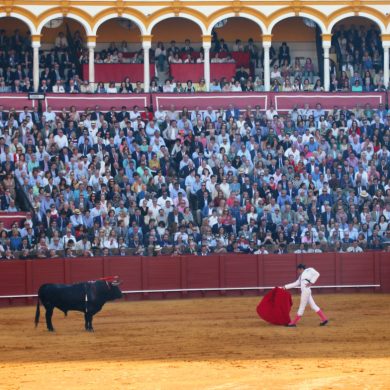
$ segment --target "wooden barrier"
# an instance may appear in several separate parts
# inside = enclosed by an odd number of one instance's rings
[[[4,261],[0,263],[0,298],[0,305],[21,304],[32,303],[40,285],[44,283],[69,283],[92,280],[111,275],[119,275],[123,281],[122,290],[137,293],[127,295],[125,299],[160,298],[174,298],[190,296],[237,294],[243,293],[250,288],[257,287],[252,293],[266,286],[270,287],[284,284],[297,278],[296,265],[302,262],[319,270],[320,275],[318,291],[325,291],[320,286],[336,286],[381,285],[364,290],[367,291],[390,292],[390,254],[383,252],[368,252],[359,254],[335,253],[301,255],[297,254],[275,255],[213,255],[204,257],[194,256],[172,257],[105,257],[44,260],[46,259]],[[340,291],[342,288],[326,289],[326,291]],[[357,291],[360,287],[353,287],[347,291]]]

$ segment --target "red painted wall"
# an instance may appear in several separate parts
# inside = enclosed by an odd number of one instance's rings
[[[255,107],[258,103],[263,111],[273,104],[279,113],[285,113],[293,108],[296,103],[300,108],[307,102],[312,109],[319,102],[325,110],[333,109],[336,104],[340,107],[355,108],[357,104],[364,105],[368,103],[375,108],[381,103],[385,103],[388,99],[387,92],[357,93],[317,93],[311,92],[303,93],[294,93],[250,92],[248,93],[223,93],[165,94],[132,94],[128,95],[118,94],[95,95],[81,94],[74,95],[66,94],[48,94],[42,104],[42,109],[46,110],[46,105],[50,105],[54,111],[60,111],[63,107],[67,108],[74,104],[80,111],[98,104],[103,111],[109,110],[114,105],[118,110],[123,104],[129,108],[137,104],[141,109],[152,103],[155,109],[162,105],[166,108],[173,103],[179,111],[184,106],[191,110],[198,106],[201,110],[211,106],[215,109],[222,107],[226,109],[230,103],[242,109],[248,106]],[[7,110],[14,108],[18,111],[22,111],[24,106],[31,108],[36,101],[28,100],[27,95],[21,94],[0,94],[0,104]]]
[[[334,253],[303,255],[288,254],[284,255],[215,255],[204,257],[193,256],[175,257],[102,257],[90,258],[17,261],[4,261],[0,263],[0,296],[36,294],[40,285],[44,283],[69,283],[91,280],[111,275],[119,275],[123,281],[122,290],[156,290],[244,287],[270,287],[284,284],[297,278],[296,265],[303,262],[318,269],[321,275],[318,285],[346,285],[381,284],[380,288],[370,288],[363,291],[390,292],[390,254],[383,252],[368,252],[360,254],[342,254]],[[236,295],[244,292],[230,291],[220,292],[179,292],[136,294],[127,295],[126,299],[154,298],[211,295]],[[0,299],[0,305],[34,303],[32,298]],[[327,292],[336,290],[322,289]]]

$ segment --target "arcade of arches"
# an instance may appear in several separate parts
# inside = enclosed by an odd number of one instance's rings
[[[0,7],[1,30],[5,30],[0,36],[5,35],[11,39],[16,29],[20,35],[26,37],[23,49],[31,55],[31,76],[34,90],[38,90],[42,68],[42,53],[50,51],[59,36],[76,36],[80,52],[84,53],[89,72],[89,81],[94,84],[96,54],[107,50],[114,41],[117,46],[125,45],[128,52],[138,53],[139,62],[143,64],[144,91],[148,93],[150,82],[150,62],[154,62],[154,50],[158,42],[168,44],[174,39],[178,46],[184,46],[184,40],[189,39],[194,50],[203,52],[203,76],[208,89],[210,85],[210,67],[216,40],[224,39],[230,50],[240,41],[244,49],[251,37],[259,53],[251,60],[253,74],[263,80],[265,92],[275,87],[271,67],[276,63],[282,65],[278,54],[282,42],[286,42],[290,50],[289,62],[293,65],[295,58],[312,58],[317,77],[322,80],[323,90],[333,90],[332,69],[336,67],[344,71],[353,60],[354,52],[350,50],[347,31],[352,27],[358,36],[360,30],[375,34],[378,43],[371,53],[374,69],[378,71],[385,87],[389,85],[390,20],[388,7],[372,2],[367,7],[356,1],[349,3],[333,1],[328,5],[295,1],[288,7],[278,1],[268,1],[266,7],[242,1],[222,2],[217,6],[206,6],[191,0],[169,3],[172,7],[167,7],[167,3],[148,5],[144,2],[138,6],[123,1],[107,2],[100,5],[98,0],[94,6],[79,0],[75,5],[71,0],[47,6],[42,1],[17,7],[18,0]],[[62,19],[67,22],[55,24]]]

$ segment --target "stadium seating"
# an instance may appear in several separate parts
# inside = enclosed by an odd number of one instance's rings
[[[388,249],[390,240],[389,124],[390,113],[383,104],[358,106],[351,110],[336,106],[326,110],[319,103],[311,108],[300,106],[277,112],[271,103],[263,108],[228,104],[217,111],[212,108],[176,110],[171,104],[163,106],[155,101],[155,111],[147,112],[136,107],[101,110],[99,106],[77,110],[77,106],[54,113],[48,105],[43,113],[26,109],[19,113],[2,110],[0,145],[2,163],[1,210],[16,213],[14,176],[19,189],[24,192],[32,208],[22,222],[0,227],[0,250],[5,257],[74,257],[77,253],[85,256],[118,254],[151,255],[161,253],[187,254],[232,253],[318,253],[324,250],[356,252],[373,249]]]

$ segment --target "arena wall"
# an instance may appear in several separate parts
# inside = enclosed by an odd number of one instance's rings
[[[357,93],[325,93],[305,92],[295,93],[249,92],[247,93],[202,93],[182,94],[164,93],[151,94],[147,93],[141,94],[107,94],[103,95],[79,94],[47,94],[42,104],[42,110],[45,111],[47,106],[51,106],[54,111],[61,111],[64,107],[68,108],[74,104],[80,112],[99,104],[101,110],[107,111],[113,106],[119,109],[124,105],[130,108],[136,105],[142,108],[151,103],[156,110],[162,105],[166,108],[172,104],[176,105],[177,110],[181,110],[184,106],[191,110],[198,106],[202,111],[210,105],[213,109],[226,108],[231,104],[244,109],[249,106],[254,107],[259,104],[262,110],[267,110],[272,103],[279,113],[285,113],[292,109],[296,103],[300,109],[307,102],[312,109],[319,102],[325,110],[333,109],[335,105],[352,109],[358,105],[363,106],[368,103],[373,107],[377,107],[381,103],[386,104],[388,100],[387,92]],[[14,109],[21,112],[25,106],[32,108],[39,102],[35,100],[29,100],[25,94],[16,94],[0,93],[0,105],[3,105],[5,110]]]
[[[318,286],[348,286],[377,285],[381,287],[318,288],[318,292],[353,292],[364,291],[390,293],[390,254],[383,252],[366,252],[361,254],[333,253],[302,255],[297,254],[275,255],[232,255],[190,256],[174,257],[170,256],[150,257],[106,257],[63,259],[16,261],[1,261],[0,266],[0,306],[33,304],[41,283],[70,283],[93,280],[106,276],[117,275],[123,280],[122,291],[133,292],[125,295],[125,299],[153,299],[224,295],[256,294],[266,289],[293,281],[297,277],[296,265],[302,262],[317,269],[321,275]],[[185,291],[171,291],[161,292],[161,290],[187,290]],[[252,287],[259,289],[245,290]]]

